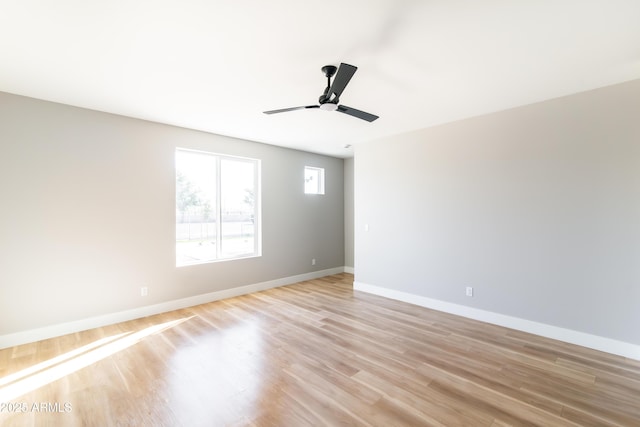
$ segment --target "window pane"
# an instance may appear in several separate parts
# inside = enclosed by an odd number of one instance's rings
[[[324,194],[324,170],[325,169],[307,166],[305,168],[305,188],[304,190],[306,194]]]
[[[177,150],[176,155],[176,260],[178,265],[209,261],[217,259],[216,240],[216,157],[208,154]]]
[[[223,158],[220,163],[221,172],[220,176],[221,182],[221,211],[222,215],[221,240],[221,256],[225,258],[251,254],[256,251],[255,232],[256,209],[255,196],[255,173],[256,169],[255,162]]]
[[[259,161],[180,149],[176,149],[176,265],[182,265],[260,255],[259,222]]]

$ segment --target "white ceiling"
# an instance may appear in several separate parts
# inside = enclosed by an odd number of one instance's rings
[[[432,0],[327,0],[321,1],[281,0],[55,0],[0,0],[0,91],[273,144],[342,157],[351,157],[352,150],[343,147],[379,138],[634,79],[640,78],[640,1],[636,0]],[[336,112],[306,110],[266,116],[261,111],[316,103],[327,82],[319,68],[344,62],[360,67],[340,99],[347,105],[381,116],[373,124]]]

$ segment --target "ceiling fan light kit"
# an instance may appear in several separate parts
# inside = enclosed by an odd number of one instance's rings
[[[336,111],[338,108],[337,104],[332,103],[328,102],[324,102],[326,103],[321,104],[319,108],[322,110],[329,111]]]
[[[306,109],[313,109],[318,108],[327,111],[337,111],[370,122],[377,120],[378,116],[343,105],[339,103],[339,98],[358,68],[347,63],[341,63],[339,68],[332,65],[326,65],[321,69],[327,80],[327,86],[322,95],[318,98],[319,105],[312,105],[265,111],[264,114],[272,114],[292,111]],[[332,83],[331,78],[335,75]]]

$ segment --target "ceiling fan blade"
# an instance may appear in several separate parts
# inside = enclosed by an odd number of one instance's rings
[[[338,99],[358,68],[354,66],[346,63],[341,63],[330,89],[328,93],[329,98],[333,92]]]
[[[338,105],[337,111],[365,120],[369,122],[372,122],[379,118],[379,116],[375,115],[365,112],[349,107],[342,105]]]
[[[262,113],[267,114],[272,114],[285,112],[298,110],[307,109],[319,108],[319,105],[311,105],[309,106],[304,106],[294,107],[282,109],[265,111]]]

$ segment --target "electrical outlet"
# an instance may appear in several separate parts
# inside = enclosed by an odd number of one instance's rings
[[[471,297],[473,297],[473,287],[466,287],[466,296]]]
[[[316,265],[316,260],[315,258],[311,260],[311,264],[312,266]]]
[[[140,295],[143,296],[147,296],[148,294],[148,287],[141,287],[140,290]]]

